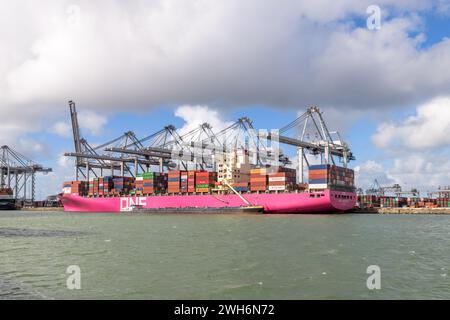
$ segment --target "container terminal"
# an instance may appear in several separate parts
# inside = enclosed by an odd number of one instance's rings
[[[181,134],[172,124],[140,140],[132,131],[125,132],[122,136],[95,147],[91,146],[80,134],[75,102],[69,101],[75,151],[64,154],[74,158],[76,180],[64,183],[61,199],[66,211],[106,211],[110,212],[131,211],[190,211],[195,210],[212,212],[225,209],[256,210],[268,213],[343,212],[352,210],[369,211],[392,208],[435,209],[450,208],[450,193],[443,190],[428,193],[428,197],[420,197],[417,190],[403,192],[400,186],[382,187],[375,181],[374,186],[365,192],[354,186],[354,171],[348,168],[349,162],[356,159],[347,144],[342,140],[338,132],[330,132],[318,107],[309,107],[304,114],[282,128],[268,132],[256,132],[250,119],[245,116],[216,134],[207,122],[190,132]],[[296,149],[295,164],[285,155],[279,145]],[[319,163],[311,163],[311,154]]]
[[[243,117],[225,129],[215,133],[207,122],[190,132],[181,134],[172,124],[140,140],[131,130],[107,143],[94,147],[81,137],[75,103],[70,100],[69,105],[72,124],[75,151],[64,155],[74,158],[76,180],[64,182],[61,200],[66,211],[103,212],[140,211],[160,211],[164,210],[213,212],[229,209],[257,211],[268,213],[343,212],[354,207],[357,200],[354,183],[354,171],[348,167],[348,163],[355,159],[350,149],[337,132],[330,132],[318,107],[309,107],[304,114],[278,130],[256,131],[250,118]],[[294,165],[279,146],[296,148],[296,160]],[[316,163],[310,163],[312,158],[316,159]]]
[[[423,196],[418,190],[402,191],[399,184],[382,188],[376,179],[369,190],[356,189],[354,183],[354,171],[348,168],[348,163],[355,159],[347,144],[341,138],[338,133],[329,131],[319,108],[311,107],[302,115],[279,130],[273,130],[269,133],[256,131],[251,120],[244,117],[216,134],[207,122],[190,132],[182,134],[171,124],[140,140],[131,130],[111,141],[94,147],[81,137],[75,103],[70,100],[69,107],[72,123],[75,152],[67,152],[66,156],[75,158],[75,181],[64,182],[62,193],[58,196],[50,196],[44,201],[35,201],[35,176],[40,173],[46,174],[53,171],[29,159],[8,146],[1,147],[0,169],[0,210],[66,207],[65,211],[128,211],[185,212],[206,211],[210,212],[259,211],[270,213],[333,212],[420,213],[424,211],[450,213],[450,187],[444,187]],[[284,153],[280,145],[296,148],[295,164]],[[320,160],[318,164],[311,164],[311,155]]]

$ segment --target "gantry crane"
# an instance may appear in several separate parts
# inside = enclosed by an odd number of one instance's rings
[[[21,154],[8,146],[5,145],[0,148],[0,188],[8,188],[13,190],[14,197],[16,201],[33,202],[35,201],[35,192],[36,174],[41,173],[46,174],[52,171],[52,169],[44,167]]]
[[[347,167],[348,162],[355,159],[348,146],[341,138],[338,133],[329,131],[319,108],[311,107],[301,116],[279,130],[273,130],[269,132],[257,132],[249,118],[245,117],[240,118],[232,124],[216,133],[208,123],[203,123],[189,132],[182,134],[172,125],[166,126],[162,129],[140,140],[130,131],[117,139],[93,148],[81,137],[74,102],[70,103],[75,149],[76,153],[66,153],[66,155],[76,157],[77,180],[80,173],[88,172],[92,169],[103,169],[111,167],[112,172],[117,166],[121,171],[121,175],[127,172],[132,173],[127,164],[134,164],[136,174],[139,166],[145,166],[146,171],[152,165],[159,165],[161,172],[163,167],[172,168],[176,165],[184,170],[188,170],[190,164],[202,169],[214,167],[217,161],[221,160],[223,154],[239,148],[247,150],[255,165],[275,164],[284,166],[292,163],[289,158],[280,151],[279,144],[284,144],[298,148],[298,168],[301,173],[299,182],[303,182],[303,163],[309,164],[306,154],[308,152],[314,155],[320,155],[322,163],[337,163],[336,157]],[[297,130],[293,137],[288,135],[293,128]]]
[[[299,174],[299,182],[304,183],[304,163],[309,166],[309,161],[306,155],[308,153],[315,155],[320,155],[320,162],[324,164],[337,164],[338,160],[346,168],[350,160],[356,160],[349,147],[341,138],[338,132],[330,132],[326,124],[321,111],[318,107],[308,107],[306,112],[287,125],[279,129],[278,133],[269,133],[266,138],[270,140],[277,140],[279,143],[297,147],[297,156],[298,162],[297,167]]]
[[[420,196],[420,192],[416,189],[414,188],[409,191],[403,191],[401,186],[399,184],[395,184],[391,186],[381,186],[376,178],[374,181],[370,188],[366,190],[366,194],[371,195],[379,196],[380,197],[384,196],[389,193],[393,194],[397,197],[400,197],[406,195],[411,195],[414,197],[418,197]]]
[[[151,155],[141,159],[136,156],[117,156],[111,153],[105,152],[105,149],[112,148],[127,148],[131,146],[137,148],[143,147],[132,131],[126,132],[119,137],[108,142],[95,147],[91,146],[86,139],[81,137],[76,107],[74,101],[69,101],[69,107],[72,124],[75,152],[71,152],[65,153],[65,156],[71,157],[75,157],[75,172],[76,180],[82,178],[89,180],[91,174],[96,177],[99,176],[97,172],[99,170],[102,177],[104,170],[111,170],[111,176],[115,171],[119,171],[122,177],[126,172],[131,175],[136,175],[140,169],[146,172],[151,165],[161,165],[174,166],[170,161],[163,161]],[[134,165],[134,171],[130,168]]]

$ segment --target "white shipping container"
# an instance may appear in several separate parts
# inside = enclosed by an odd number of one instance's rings
[[[309,188],[312,189],[326,189],[328,188],[328,184],[309,184]]]
[[[136,177],[136,181],[142,181],[145,179],[142,177]]]
[[[269,177],[269,182],[282,182],[286,181],[286,177]]]
[[[286,187],[284,186],[269,186],[268,189],[270,191],[282,191],[286,190]]]

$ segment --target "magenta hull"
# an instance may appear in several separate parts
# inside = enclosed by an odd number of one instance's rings
[[[123,197],[91,198],[70,194],[72,195],[64,195],[61,200],[66,211],[71,212],[124,212],[129,211],[135,206],[150,209],[172,209],[193,208],[206,209],[210,208],[243,207],[247,205],[236,195],[185,195],[163,196],[139,196],[135,197],[129,196]],[[314,213],[341,212],[354,208],[356,201],[356,194],[349,192],[342,192],[326,190],[322,192],[311,193],[248,194],[242,196],[253,206],[262,206],[265,213]]]

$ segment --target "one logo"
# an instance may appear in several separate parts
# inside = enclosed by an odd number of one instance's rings
[[[66,283],[66,285],[69,290],[80,290],[81,288],[81,270],[79,266],[75,265],[72,265],[67,268],[66,273],[71,275],[67,278]]]
[[[147,204],[146,199],[148,198],[144,197],[122,197],[124,198],[120,198],[120,210],[123,211],[132,211],[133,207],[145,207]]]
[[[369,265],[366,271],[367,274],[371,274],[367,279],[366,285],[369,290],[375,290],[373,289],[380,290],[381,288],[381,270],[379,266],[375,265]]]

